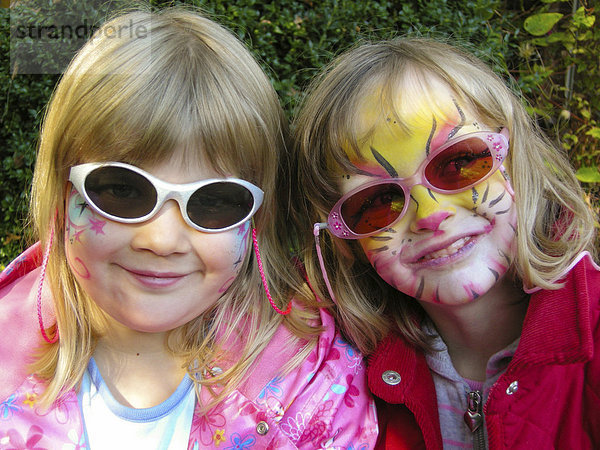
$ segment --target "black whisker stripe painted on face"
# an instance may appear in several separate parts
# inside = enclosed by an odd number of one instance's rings
[[[374,248],[370,250],[371,252],[376,253],[380,253],[389,250],[389,248],[388,246],[384,246],[382,247]]]
[[[495,206],[498,202],[500,202],[506,193],[506,191],[503,191],[498,197],[491,201],[490,200],[489,206],[491,207]]]
[[[437,128],[437,123],[435,117],[433,117],[432,120],[432,128],[427,140],[425,149],[426,151],[426,156],[429,156],[430,152],[431,142],[435,134],[435,132]]]
[[[388,241],[394,239],[390,236],[372,236],[368,238],[374,241]]]
[[[412,194],[410,196],[411,200],[415,201],[416,207],[417,212],[419,208],[419,202],[414,198]]]
[[[373,155],[376,160],[386,171],[390,176],[394,178],[398,178],[398,174],[397,172],[393,167],[375,148],[371,146],[370,148]]]
[[[473,187],[472,190],[472,198],[473,204],[476,204],[479,197],[479,194],[475,187]]]
[[[423,293],[424,289],[424,277],[421,277],[420,283],[416,293],[415,296],[415,298],[420,299]]]
[[[430,190],[432,189],[427,188],[427,190],[431,198],[437,203],[439,203],[439,202],[432,191]]]
[[[493,275],[496,281],[496,283],[499,279],[499,273],[496,271],[488,267],[488,269]]]
[[[483,195],[482,200],[482,204],[486,202],[487,200],[488,195],[489,191],[489,183],[486,183],[486,188]]]
[[[466,119],[465,115],[461,108],[457,102],[456,99],[452,99],[453,102],[459,114],[460,118],[461,119],[459,124],[453,129],[451,131],[448,136],[448,140],[455,136],[460,129],[464,126]]]
[[[511,262],[511,260],[509,256],[501,250],[498,250],[499,255],[506,260],[509,265]]]

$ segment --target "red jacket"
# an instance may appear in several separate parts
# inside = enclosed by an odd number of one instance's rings
[[[490,449],[585,449],[600,448],[600,355],[596,348],[600,349],[600,273],[587,256],[575,266],[565,278],[565,287],[552,291],[542,290],[532,295],[525,320],[519,345],[513,358],[506,371],[493,386],[484,408]],[[369,360],[368,376],[370,389],[379,399],[380,437],[377,449],[442,449],[442,441],[434,384],[423,353],[415,350],[396,334],[390,334],[379,346]]]

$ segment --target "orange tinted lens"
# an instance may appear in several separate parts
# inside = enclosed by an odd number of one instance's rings
[[[395,184],[381,184],[369,187],[356,193],[344,201],[341,207],[341,214],[347,227],[353,232],[357,234],[365,234],[380,230],[392,224],[399,216],[403,210],[405,201],[404,193],[401,187]]]
[[[425,168],[425,176],[431,185],[437,188],[445,190],[457,190],[476,183],[489,174],[493,166],[493,159],[490,151],[485,142],[478,138],[468,138],[452,145],[437,155],[429,162]]]

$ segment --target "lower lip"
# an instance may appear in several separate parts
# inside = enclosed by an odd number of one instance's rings
[[[432,259],[421,261],[417,261],[413,263],[414,266],[425,267],[429,268],[434,267],[441,267],[445,266],[449,264],[455,264],[460,260],[468,255],[473,249],[478,241],[478,237],[474,236],[469,239],[459,250],[454,253],[450,255]]]
[[[127,271],[138,283],[146,287],[154,289],[159,289],[172,287],[182,281],[186,276],[176,276],[172,277],[168,276],[160,276],[160,277],[145,275],[129,271]]]

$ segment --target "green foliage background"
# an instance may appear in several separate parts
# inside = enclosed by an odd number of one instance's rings
[[[333,56],[364,39],[377,39],[409,34],[433,36],[463,45],[487,61],[521,93],[528,108],[548,134],[559,141],[568,154],[584,185],[591,204],[598,212],[600,145],[599,88],[600,72],[598,10],[590,0],[567,1],[559,0],[427,0],[365,1],[343,0],[289,0],[267,1],[245,0],[209,0],[183,2],[198,6],[235,32],[252,49],[268,72],[290,118],[308,82]],[[25,228],[28,197],[39,127],[45,106],[59,75],[26,75],[10,63],[10,17],[36,25],[52,24],[59,18],[79,13],[100,23],[110,11],[127,3],[66,0],[34,1],[36,7],[23,10],[0,8],[0,162],[2,169],[0,180],[0,269],[30,243]],[[49,74],[59,71],[52,59],[43,65]],[[153,7],[165,6],[176,2],[152,1]],[[1,6],[7,6],[8,0],[2,0]],[[71,51],[65,42],[65,52]]]

